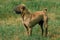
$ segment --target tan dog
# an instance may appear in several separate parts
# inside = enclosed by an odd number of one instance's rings
[[[32,34],[32,30],[33,26],[36,26],[34,25],[39,24],[41,26],[42,34],[43,36],[44,32],[45,29],[45,36],[47,36],[48,24],[48,18],[46,14],[47,9],[45,9],[42,11],[36,11],[35,13],[31,13],[26,7],[24,4],[21,4],[17,6],[14,10],[17,14],[21,14],[23,23],[24,25],[27,30],[28,35],[31,35]],[[43,27],[44,24],[44,29]]]

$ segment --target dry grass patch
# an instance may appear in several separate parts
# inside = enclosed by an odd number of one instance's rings
[[[21,18],[18,17],[18,18],[11,17],[5,20],[0,20],[0,24],[4,24],[3,25],[5,24],[10,25],[16,25],[21,23]]]
[[[54,21],[55,19],[56,21],[56,14],[54,13],[49,13],[48,16],[48,18]]]

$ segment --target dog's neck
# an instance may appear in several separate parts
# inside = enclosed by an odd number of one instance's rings
[[[30,11],[28,11],[27,9],[23,11],[21,15],[24,22],[24,18],[30,15],[31,14]]]

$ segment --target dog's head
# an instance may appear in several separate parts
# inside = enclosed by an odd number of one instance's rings
[[[16,13],[17,14],[21,14],[26,8],[24,4],[21,4],[17,6],[14,8],[14,10]]]

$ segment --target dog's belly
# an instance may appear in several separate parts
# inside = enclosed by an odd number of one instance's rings
[[[34,26],[39,23],[42,18],[38,17],[36,18],[31,20],[30,22],[30,26]]]

